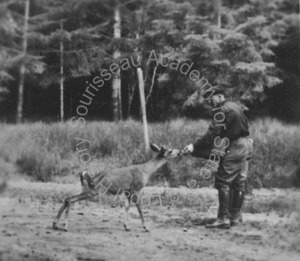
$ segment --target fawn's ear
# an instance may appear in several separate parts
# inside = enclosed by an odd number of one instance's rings
[[[156,152],[160,152],[161,148],[157,145],[152,143],[151,145],[150,143],[150,147],[152,151]]]

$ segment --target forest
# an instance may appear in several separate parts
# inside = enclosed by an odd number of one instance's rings
[[[219,84],[225,87],[228,97],[241,103],[249,110],[249,118],[265,116],[275,117],[288,122],[300,122],[299,53],[299,2],[295,0],[186,0],[100,0],[0,0],[0,117],[2,122],[63,121],[78,115],[78,106],[85,104],[88,109],[85,119],[114,121],[141,118],[138,69],[140,70],[143,84],[148,119],[153,122],[169,120],[180,117],[194,118],[206,118],[209,114],[208,108],[203,104],[199,89],[199,82],[206,81],[212,85]],[[101,84],[101,88],[93,86],[93,80]],[[192,79],[186,70],[194,72]]]
[[[88,261],[105,260],[239,261],[300,260],[300,73],[300,34],[299,0],[0,0],[0,260]],[[213,108],[204,101],[203,94],[213,85],[221,86],[225,91],[225,98],[238,104],[235,115],[246,130],[230,142],[230,146],[217,157],[211,148],[208,160],[185,150],[208,132],[211,119],[231,130],[232,122],[215,119],[217,106]],[[214,164],[209,176],[201,174],[208,164]],[[211,227],[217,221],[229,226]],[[213,95],[222,103],[223,96]],[[225,170],[226,162],[233,167]],[[101,184],[107,177],[111,182]],[[243,110],[248,119],[241,117]]]

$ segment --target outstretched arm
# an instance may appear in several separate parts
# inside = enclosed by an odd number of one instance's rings
[[[213,121],[204,135],[194,143],[186,146],[182,152],[186,154],[191,153],[192,156],[208,159],[212,149],[214,148],[214,142],[216,138],[216,137],[221,136],[221,133],[224,128],[223,126],[217,125],[215,121]]]

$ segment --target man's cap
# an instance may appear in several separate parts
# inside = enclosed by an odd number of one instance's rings
[[[214,95],[220,94],[224,94],[225,92],[225,88],[220,85],[215,85],[213,86],[207,90],[203,92],[203,98],[206,99],[210,98]]]

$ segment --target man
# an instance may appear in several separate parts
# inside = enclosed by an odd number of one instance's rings
[[[226,101],[224,94],[224,89],[220,86],[213,86],[205,92],[203,96],[205,102],[212,106],[213,116],[212,122],[204,136],[193,144],[189,144],[184,148],[183,153],[191,153],[192,156],[209,159],[206,165],[210,166],[214,166],[217,171],[215,178],[215,186],[218,191],[219,203],[219,207],[217,221],[205,227],[209,228],[228,228],[237,225],[241,222],[241,216],[240,212],[243,204],[245,191],[245,181],[247,177],[249,160],[251,159],[253,151],[252,139],[249,138],[248,118],[244,115],[242,106],[230,101]],[[208,166],[204,170],[199,173],[208,173]]]

